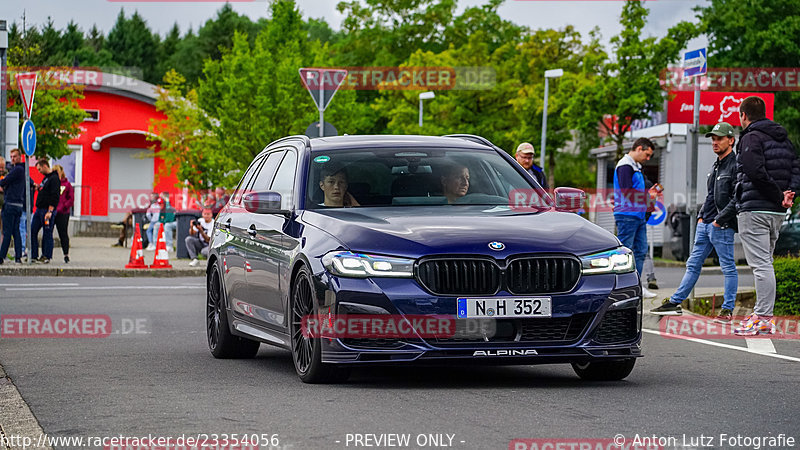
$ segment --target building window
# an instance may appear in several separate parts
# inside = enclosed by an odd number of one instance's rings
[[[85,110],[85,112],[89,115],[82,121],[89,122],[99,122],[99,110]]]

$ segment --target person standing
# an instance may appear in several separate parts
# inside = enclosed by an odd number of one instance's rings
[[[53,168],[58,175],[60,182],[60,193],[59,202],[56,211],[55,223],[59,238],[65,263],[69,263],[69,239],[68,228],[71,210],[74,204],[74,189],[66,176],[63,167],[55,164]]]
[[[21,263],[24,245],[20,233],[20,222],[25,200],[25,185],[24,164],[21,162],[22,158],[20,149],[15,148],[10,151],[11,167],[7,175],[0,180],[0,187],[4,194],[4,203],[1,214],[4,225],[2,242],[0,246],[0,265],[6,257],[13,236],[14,243],[15,263]]]
[[[192,260],[189,265],[193,267],[199,264],[197,257],[199,253],[207,257],[211,237],[214,224],[213,213],[211,207],[205,207],[202,211],[202,218],[199,220],[192,220],[189,231],[190,235],[185,238],[185,243],[189,256]]]
[[[157,193],[153,192],[150,197],[150,204],[146,212],[145,217],[148,221],[148,224],[146,232],[148,243],[146,250],[151,251],[156,249],[157,230],[159,226],[159,215],[161,207],[158,202],[159,198]]]
[[[163,225],[164,231],[164,238],[168,251],[174,251],[175,247],[173,245],[173,237],[175,233],[177,224],[176,217],[176,212],[169,202],[168,193],[164,192],[159,200],[159,205],[161,206],[161,210],[159,214],[159,222]],[[156,234],[156,240],[158,237]]]
[[[549,189],[545,173],[542,168],[533,163],[533,159],[535,154],[533,145],[527,142],[522,142],[517,148],[515,154],[515,158],[520,165],[546,190]]]
[[[642,164],[651,158],[654,151],[654,145],[648,138],[638,138],[634,143],[631,150],[619,160],[616,166],[613,179],[614,187],[614,215],[619,239],[622,244],[633,251],[637,272],[642,277],[644,262],[647,252],[646,215],[647,209],[647,197],[653,195],[652,191],[648,195],[647,182],[642,172]],[[647,298],[652,298],[657,295],[642,286],[642,295]]]
[[[0,181],[8,174],[8,170],[6,167],[6,162],[4,157],[0,155]],[[0,212],[4,204],[4,200],[5,198],[4,193],[2,188],[0,188]],[[2,216],[0,213],[0,244],[2,241]]]
[[[57,172],[51,169],[49,162],[45,159],[40,159],[35,166],[44,177],[39,189],[35,204],[36,209],[32,217],[31,232],[31,258],[42,263],[49,263],[52,257],[54,243],[53,236],[57,214],[56,209],[60,200],[61,182]],[[42,230],[42,255],[39,259],[39,251],[38,232]]]
[[[751,96],[743,100],[738,111],[743,128],[737,148],[737,180],[736,197],[740,237],[747,262],[753,272],[756,291],[756,302],[753,313],[743,320],[733,333],[745,336],[776,333],[773,315],[776,291],[776,284],[772,255],[787,208],[791,208],[795,196],[800,188],[800,161],[785,129],[780,125],[766,118],[766,105],[761,97]]]
[[[713,319],[721,324],[731,322],[738,286],[738,273],[735,266],[734,251],[734,235],[737,229],[736,202],[733,195],[736,175],[736,155],[733,150],[735,140],[733,127],[724,121],[715,125],[705,136],[712,138],[712,148],[717,158],[707,179],[707,196],[699,213],[694,244],[686,265],[686,272],[678,288],[669,300],[650,312],[657,315],[682,315],[681,303],[689,296],[699,277],[703,263],[710,253],[712,249],[716,250],[724,277],[724,300],[720,313]]]

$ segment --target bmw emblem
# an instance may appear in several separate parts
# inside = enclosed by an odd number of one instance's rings
[[[497,241],[493,241],[488,244],[489,248],[496,251],[500,251],[504,249],[506,246],[502,243]]]

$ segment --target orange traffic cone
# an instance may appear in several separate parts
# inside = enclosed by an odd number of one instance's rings
[[[129,260],[129,263],[125,265],[125,268],[133,269],[148,268],[144,261],[143,253],[142,242],[140,231],[139,224],[136,224],[135,235],[134,233],[133,243]]]
[[[159,230],[158,234],[156,251],[154,259],[153,264],[150,265],[150,268],[172,268],[168,260],[168,252],[166,246],[165,240],[163,235],[164,231],[163,224],[159,224]]]

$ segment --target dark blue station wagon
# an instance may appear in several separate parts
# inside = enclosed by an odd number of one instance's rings
[[[479,136],[463,135],[441,137],[388,135],[315,138],[292,136],[270,143],[252,162],[226,207],[217,216],[210,248],[207,275],[207,334],[210,351],[217,358],[251,358],[263,342],[291,350],[296,372],[305,383],[344,381],[352,367],[377,364],[521,364],[570,363],[581,379],[618,380],[627,377],[641,353],[641,294],[631,252],[612,235],[564,206],[581,191],[559,187],[552,198],[508,154]],[[536,207],[515,208],[520,193],[540,196]]]

